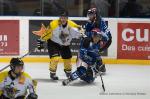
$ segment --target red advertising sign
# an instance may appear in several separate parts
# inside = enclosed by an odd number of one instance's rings
[[[19,55],[19,21],[17,20],[0,20],[0,55]]]
[[[120,59],[135,59],[150,60],[150,23],[118,23],[118,45],[117,58]]]

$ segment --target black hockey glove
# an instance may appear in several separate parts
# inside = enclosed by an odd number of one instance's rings
[[[44,49],[44,41],[40,39],[37,39],[37,46],[38,50]]]
[[[27,97],[26,99],[38,99],[38,95],[34,93],[30,93]]]
[[[108,48],[111,44],[112,43],[112,39],[109,39],[105,45],[106,46],[104,46],[98,50],[100,51],[98,52],[102,52],[106,49],[108,49]]]

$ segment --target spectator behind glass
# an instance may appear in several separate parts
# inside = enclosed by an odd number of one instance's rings
[[[98,13],[100,13],[102,17],[108,17],[109,9],[110,5],[111,6],[108,1],[109,0],[91,0],[91,4],[95,4],[96,7],[98,11]]]
[[[0,1],[0,6],[1,4],[0,9],[0,10],[4,13],[1,14],[6,15],[18,15],[18,9],[16,3],[16,1],[14,0],[4,0]],[[4,11],[2,11],[2,10],[3,10]]]
[[[91,3],[90,5],[91,0],[83,0],[83,5],[84,3],[83,8],[83,16],[86,17],[87,16],[87,12],[91,5]]]
[[[62,11],[65,11],[65,3],[64,5],[65,1],[66,0],[44,0],[44,15],[47,16],[59,16]],[[57,13],[56,14],[56,12],[57,12]]]
[[[140,16],[140,14],[142,11],[142,6],[135,1],[137,0],[128,0],[128,2],[127,2],[122,10],[121,12],[120,10],[120,17],[136,17]]]

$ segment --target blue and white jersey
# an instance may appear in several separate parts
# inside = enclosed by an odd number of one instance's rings
[[[86,33],[84,33],[88,36],[86,37],[90,37],[93,35],[91,33],[92,29],[97,28],[99,28],[104,34],[105,32],[105,36],[106,35],[108,39],[111,39],[112,37],[110,32],[106,23],[106,21],[101,18],[99,21],[100,25],[97,27],[95,22],[87,22],[85,26]]]
[[[81,46],[80,51],[79,58],[83,60],[83,61],[89,65],[91,65],[95,64],[95,62],[101,58],[100,55],[99,51],[100,45],[98,44],[93,44],[92,41],[88,48],[85,48]]]

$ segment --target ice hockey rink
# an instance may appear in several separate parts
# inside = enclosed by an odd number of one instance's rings
[[[98,76],[94,83],[90,84],[88,84],[80,80],[75,81],[67,86],[62,86],[62,82],[65,78],[65,74],[63,71],[63,64],[59,64],[57,74],[58,75],[60,79],[58,81],[54,81],[50,80],[49,76],[48,63],[25,63],[25,71],[29,73],[32,77],[34,79],[38,81],[37,92],[37,93],[39,97],[38,99],[149,99],[150,97],[150,66],[146,65],[133,65],[113,64],[106,64],[107,72],[103,77],[104,83],[106,90],[104,93],[103,90],[101,86],[101,80]],[[6,66],[9,63],[0,63],[0,67]],[[73,66],[73,70],[75,70],[75,63]]]

